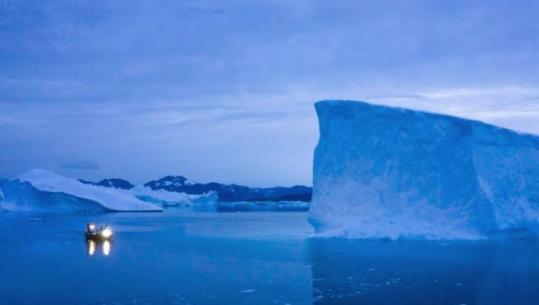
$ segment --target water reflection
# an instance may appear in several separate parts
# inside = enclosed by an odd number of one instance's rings
[[[535,241],[517,241],[505,243],[484,242],[480,243],[456,243],[446,244],[426,242],[393,242],[313,239],[308,242],[313,278],[313,304],[476,304],[481,305],[510,304],[539,304],[539,244]]]
[[[87,240],[86,243],[87,252],[88,256],[93,256],[96,252],[97,249],[100,249],[102,254],[105,256],[109,256],[110,254],[112,245],[110,241],[106,240],[102,241]]]
[[[106,240],[105,240],[102,245],[103,254],[106,256],[110,255],[111,245],[110,241]]]
[[[91,240],[87,240],[87,252],[89,256],[93,256],[95,252],[96,248],[96,244],[95,241]]]

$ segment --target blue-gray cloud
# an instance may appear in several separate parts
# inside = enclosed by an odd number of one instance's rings
[[[67,169],[84,170],[97,170],[100,168],[98,164],[92,161],[87,160],[83,160],[76,159],[72,160],[69,160],[64,162],[60,164],[60,167],[67,168]]]
[[[84,178],[99,178],[110,175],[143,180],[164,174],[177,172],[196,178],[258,184],[309,183],[311,154],[317,138],[317,128],[312,105],[315,100],[331,98],[358,99],[467,116],[530,132],[539,132],[536,111],[539,58],[539,4],[535,1],[504,2],[458,0],[454,1],[255,1],[231,1],[0,1],[0,138],[0,175],[9,176],[34,167],[46,167],[60,171],[69,170],[58,165],[67,160],[79,158],[100,164],[100,168]]]

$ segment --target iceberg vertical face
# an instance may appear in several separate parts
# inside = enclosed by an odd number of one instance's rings
[[[479,122],[449,116],[349,101],[325,101],[315,103],[320,125],[320,138],[314,154],[313,198],[309,219],[319,233],[334,234],[364,238],[397,237],[449,239],[458,238],[480,238],[503,230],[522,229],[537,230],[539,218],[539,137],[518,133]]]

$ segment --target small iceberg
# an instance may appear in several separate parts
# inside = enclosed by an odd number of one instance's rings
[[[138,199],[127,191],[82,183],[78,180],[61,176],[49,171],[36,169],[15,178],[4,181],[0,184],[3,199],[0,203],[1,207],[9,211],[114,211],[119,212],[148,211],[162,211],[161,207],[155,204]]]
[[[186,207],[202,205],[213,205],[217,203],[218,197],[215,192],[211,192],[200,194],[188,194],[181,192],[175,192],[164,190],[152,190],[151,188],[143,186],[136,186],[129,191],[138,199],[165,207]]]

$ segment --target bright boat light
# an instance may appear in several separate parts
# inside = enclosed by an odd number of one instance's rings
[[[89,229],[93,231],[94,229],[95,231],[95,224],[89,224]]]
[[[102,230],[101,233],[100,233],[103,238],[107,239],[111,237],[113,233],[111,229],[110,228],[106,228]]]

